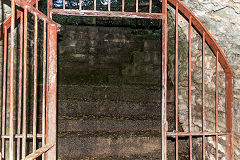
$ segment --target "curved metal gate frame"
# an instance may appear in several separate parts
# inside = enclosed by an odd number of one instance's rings
[[[111,11],[111,4],[108,0],[108,11],[98,11],[96,8],[96,0],[94,0],[94,10],[82,10],[81,0],[79,0],[79,9],[66,9],[66,2],[63,0],[63,9],[57,9],[53,8],[53,0],[48,0],[47,9],[47,17],[38,10],[38,0],[11,0],[11,15],[2,23],[3,33],[4,36],[0,35],[5,40],[4,45],[3,91],[2,118],[2,144],[1,159],[5,159],[5,139],[9,139],[9,160],[15,159],[14,150],[15,137],[17,140],[17,160],[22,154],[22,159],[34,159],[47,152],[47,154],[42,158],[51,160],[56,159],[56,133],[57,89],[57,72],[56,68],[57,64],[57,32],[58,24],[51,20],[52,14],[90,16],[117,17],[134,18],[139,18],[162,19],[162,160],[167,159],[167,138],[170,136],[176,136],[176,159],[178,159],[178,137],[189,137],[190,145],[190,159],[192,159],[192,136],[202,137],[203,141],[203,159],[205,159],[205,136],[212,136],[216,137],[216,159],[218,159],[218,136],[224,135],[227,137],[226,142],[226,152],[228,160],[233,160],[233,115],[232,100],[233,77],[231,68],[221,49],[211,35],[196,16],[179,0],[162,0],[162,13],[152,13],[152,0],[149,0],[149,13],[142,13],[138,12],[138,8],[139,2],[136,0],[136,12],[125,12],[125,1],[122,0],[122,12]],[[26,94],[27,90],[26,85],[27,63],[27,27],[28,21],[27,16],[28,12],[34,15],[34,31],[35,29],[34,42],[35,46],[34,51],[34,64],[37,64],[37,44],[38,20],[44,21],[43,64],[43,88],[44,92],[43,97],[43,110],[45,111],[42,117],[42,124],[43,126],[41,134],[37,134],[36,130],[37,86],[37,66],[34,65],[34,114],[33,134],[27,134],[26,129]],[[216,128],[215,132],[206,132],[204,127],[205,119],[204,110],[205,94],[204,90],[205,86],[204,79],[205,67],[205,46],[206,42],[216,56],[216,64],[220,63],[225,73],[226,91],[226,132],[218,132],[218,118],[216,118]],[[178,84],[178,56],[178,18],[179,14],[183,15],[189,23],[189,69],[188,76],[189,82],[188,86],[189,120],[189,132],[178,132]],[[203,71],[202,85],[203,91],[202,100],[203,104],[202,108],[203,112],[202,119],[203,127],[201,132],[191,132],[191,126],[192,122],[191,107],[191,35],[192,27],[194,27],[202,37],[203,45],[202,55],[203,59],[202,73]],[[168,132],[167,127],[167,36],[167,4],[170,4],[176,11],[176,56],[175,69],[176,73],[175,77],[176,105],[176,133]],[[14,66],[14,43],[15,21],[20,18],[20,27],[21,31],[20,40],[21,45],[20,52],[20,59],[22,59],[23,67],[19,67],[19,99],[22,99],[23,107],[20,102],[18,108],[19,114],[17,119],[21,119],[17,123],[18,127],[17,134],[15,134],[13,119],[14,117],[14,99],[13,94],[14,90],[13,86],[14,82],[13,76],[15,71]],[[11,27],[10,73],[10,135],[5,135],[6,99],[6,79],[7,47],[7,31]],[[26,153],[26,139],[33,139],[33,153],[27,156]],[[218,111],[218,74],[216,74],[216,110]],[[36,138],[42,138],[42,148],[36,149]],[[15,11],[15,5],[20,6]],[[21,121],[22,119],[22,134],[21,131]],[[218,67],[216,67],[216,73],[218,73]],[[218,117],[218,112],[216,112],[216,117]]]
[[[188,32],[189,40],[189,69],[188,76],[189,82],[188,86],[189,122],[189,132],[181,132],[173,133],[165,131],[166,132],[165,143],[168,136],[176,136],[176,159],[178,159],[178,139],[180,136],[189,137],[190,143],[190,159],[192,159],[192,136],[202,137],[203,155],[202,155],[205,160],[205,136],[211,136],[216,137],[216,150],[215,159],[218,159],[218,140],[219,136],[224,135],[226,136],[226,159],[230,160],[234,159],[233,132],[233,109],[232,105],[233,101],[233,77],[232,70],[224,54],[220,48],[215,40],[204,26],[200,21],[193,13],[191,10],[186,7],[183,3],[178,0],[168,0],[169,3],[175,7],[176,11],[176,59],[178,58],[178,15],[179,13],[186,17],[189,22],[189,34]],[[202,118],[202,132],[192,132],[191,129],[192,118],[191,111],[191,32],[193,26],[196,30],[202,37],[202,47],[203,45],[202,53],[203,59],[202,70],[203,74],[202,81],[202,87],[203,91],[202,96],[202,109],[203,113]],[[205,52],[206,42],[216,57],[216,95],[215,104],[216,114],[215,116],[216,120],[215,127],[215,132],[209,132],[205,131],[205,126],[204,128],[205,120],[205,116],[204,112],[205,108],[205,63]],[[219,132],[218,125],[218,94],[218,64],[220,64],[223,69],[225,73],[225,88],[226,92],[225,99],[225,113],[226,119],[225,124],[226,128],[226,132]],[[176,95],[175,103],[176,101],[176,131],[178,131],[178,100]],[[176,74],[175,81],[176,79],[175,85],[175,90],[177,96],[178,94],[178,87],[176,84],[178,84],[178,77]],[[178,71],[178,61],[176,60],[176,69],[174,70]],[[165,153],[165,160],[166,158],[166,146],[164,151]],[[166,110],[166,108],[162,110]]]

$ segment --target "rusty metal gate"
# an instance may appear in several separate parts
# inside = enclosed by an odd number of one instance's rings
[[[57,49],[57,24],[38,10],[38,1],[33,1],[11,0],[11,16],[6,19],[2,24],[3,31],[1,35],[2,39],[4,39],[3,66],[2,98],[2,102],[1,141],[1,159],[34,159],[40,156],[44,159],[56,159],[56,89],[57,79],[56,75]],[[30,56],[29,39],[33,41],[33,74],[30,75],[29,63]],[[42,77],[38,77],[39,65],[38,58],[40,53],[39,50],[39,43],[42,43],[41,53],[42,61]],[[30,36],[29,25],[33,25],[33,38]],[[39,94],[40,87],[42,91],[42,101],[40,105],[38,100],[40,96]],[[29,96],[30,85],[32,85],[33,90],[33,94]],[[38,111],[40,107],[42,111],[40,120],[38,117]],[[33,79],[33,84],[28,80],[31,75]],[[42,42],[39,41],[39,35],[42,35]],[[29,108],[33,111],[31,115],[29,112]],[[31,126],[32,131],[29,131],[29,126]],[[41,155],[48,151],[48,153],[42,156]],[[41,29],[38,23],[42,24]],[[41,124],[41,129],[38,128]],[[30,142],[33,147],[30,147]],[[43,33],[37,33],[41,31]],[[39,85],[41,82],[41,87]]]
[[[47,5],[47,16],[42,13],[38,10],[38,0],[11,0],[11,16],[6,19],[2,24],[1,38],[4,39],[2,97],[2,110],[1,159],[35,159],[38,157],[51,160],[56,159],[56,146],[57,92],[57,72],[56,68],[57,64],[57,30],[59,25],[52,20],[52,15],[98,16],[107,17],[132,18],[139,18],[158,19],[162,20],[162,126],[162,159],[167,159],[167,143],[168,137],[175,137],[175,159],[178,159],[179,137],[187,137],[189,140],[189,159],[193,159],[192,152],[192,141],[193,137],[202,137],[202,159],[205,159],[206,145],[205,138],[210,136],[216,138],[216,147],[215,158],[218,159],[218,140],[219,136],[226,136],[226,159],[230,160],[233,159],[233,147],[232,90],[233,80],[231,68],[224,55],[214,39],[194,14],[179,0],[161,0],[162,7],[161,11],[153,12],[153,0],[149,0],[147,3],[149,7],[148,12],[141,12],[138,5],[143,2],[139,0],[134,0],[135,11],[131,12],[127,11],[126,0],[121,0],[121,11],[111,11],[111,0],[107,0],[107,11],[97,10],[97,0],[92,0],[92,10],[84,9],[82,5],[83,0],[79,0],[78,9],[70,9],[66,7],[66,0],[62,0],[62,7],[58,8],[54,7],[53,0],[48,0]],[[188,23],[188,110],[188,130],[179,131],[179,107],[178,102],[179,44],[179,16],[183,16]],[[192,62],[192,39],[191,35],[194,28],[202,39],[202,48],[201,52],[202,58],[202,130],[197,132],[192,129],[192,95],[191,91],[192,83],[191,76]],[[168,131],[167,114],[167,39],[168,32],[167,25],[167,13],[168,7],[175,10],[175,109],[175,117],[176,123],[174,132]],[[205,127],[206,118],[205,113],[205,55],[206,43],[216,58],[215,100],[215,132],[208,132]],[[219,99],[218,92],[219,70],[218,63],[225,72],[225,121],[226,131],[220,132],[218,128],[218,103]],[[28,39],[33,40],[33,98],[31,103],[28,98],[28,80],[29,75],[28,66],[32,63],[28,61],[29,57]],[[42,57],[42,77],[39,77],[38,69],[39,57]],[[19,28],[19,49],[16,49],[17,44],[16,39],[17,32],[15,28]],[[28,25],[33,26],[33,36],[29,36]],[[41,102],[38,103],[40,87],[41,89]],[[33,113],[29,114],[27,108],[32,108]],[[41,107],[41,118],[38,118],[40,113],[37,112]],[[10,39],[10,49],[8,49],[8,39]],[[39,42],[39,35],[42,35],[42,40]],[[27,128],[32,124],[31,131]],[[39,44],[40,44],[42,52],[39,51]],[[8,83],[8,73],[10,78]],[[32,118],[32,122],[27,120]],[[18,82],[17,86],[14,82]],[[8,70],[8,63],[10,67]]]

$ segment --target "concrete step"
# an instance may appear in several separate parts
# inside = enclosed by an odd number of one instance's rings
[[[146,131],[160,131],[161,129],[161,121],[153,120],[109,120],[105,119],[101,120],[68,120],[64,119],[66,120],[58,120],[58,131],[59,133],[66,132],[102,132],[106,131],[111,133],[118,132],[127,132]]]
[[[142,117],[142,119],[145,117],[159,117],[161,114],[161,107],[159,103],[138,103],[130,102],[102,101],[88,101],[68,100],[59,100],[58,103],[58,116],[63,117],[80,117],[84,115],[101,116],[105,115],[108,116],[114,116],[119,117],[117,116],[128,117]]]
[[[78,159],[83,159],[86,157],[93,157],[98,158],[111,157],[109,156],[116,157],[130,157],[136,155],[144,155],[148,154],[159,153],[159,155],[161,155],[160,150],[161,152],[161,139],[158,137],[136,137],[132,136],[127,138],[121,137],[116,138],[102,137],[83,137],[85,138],[77,137],[64,137],[58,138],[58,157],[63,160]]]
[[[118,136],[105,135],[101,136],[83,136],[69,135],[63,136],[58,138],[58,158],[62,160],[75,160],[86,159],[113,160],[153,160],[161,159],[161,134],[155,135],[156,136],[151,136],[147,134],[142,135],[140,134],[134,134],[129,132],[124,135]],[[188,141],[190,140],[184,139],[185,140],[179,139],[179,159],[188,159]],[[169,160],[175,160],[175,140],[168,140],[167,153]]]
[[[160,103],[161,97],[161,92],[160,88],[153,87],[145,88],[147,87],[137,86],[129,86],[125,85],[119,86],[98,86],[82,85],[70,86],[66,85],[68,86],[59,86],[58,89],[58,99],[61,100],[71,100],[90,101],[94,101],[98,100],[105,101],[114,101],[133,102],[137,103],[144,102],[151,102]]]

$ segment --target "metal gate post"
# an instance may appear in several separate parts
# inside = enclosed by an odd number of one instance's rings
[[[47,159],[50,160],[56,160],[56,143],[57,137],[56,139],[57,114],[56,116],[57,110],[57,26],[55,25],[48,25],[47,42],[47,75],[46,102],[46,144],[50,143],[54,143],[55,144],[47,153]]]
[[[164,15],[164,17],[162,21],[162,107],[161,113],[162,112],[162,150],[162,160],[166,160],[167,158],[167,133],[166,135],[167,129],[167,117],[166,113],[167,101],[167,0],[162,0],[162,12]]]

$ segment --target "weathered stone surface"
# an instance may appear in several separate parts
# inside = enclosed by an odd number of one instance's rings
[[[148,131],[160,131],[161,121],[159,120],[120,120],[113,120],[105,118],[102,119],[98,120],[65,120],[67,119],[62,120],[60,119],[58,123],[58,130],[60,133],[65,132],[92,132],[110,132],[108,133],[115,132],[126,132],[143,131],[141,132]]]
[[[107,156],[105,155],[114,156],[127,157],[132,156],[136,154],[141,155],[157,152],[160,156],[161,146],[161,139],[157,137],[132,137],[126,138],[122,137],[116,138],[94,137],[84,138],[72,137],[66,138],[68,137],[64,138],[60,138],[58,139],[59,147],[59,157],[63,157],[65,159],[74,159],[92,156],[99,158],[102,158]],[[67,146],[69,147],[64,147]]]
[[[86,85],[84,86],[59,86],[59,100],[70,100],[91,101],[89,100],[96,101],[110,101],[137,102],[145,102],[152,103],[150,102],[160,103],[160,101],[161,93],[159,89],[154,89],[144,87],[140,87],[136,86],[137,87],[131,86],[96,86]]]
[[[58,104],[58,116],[63,117],[72,117],[76,116],[77,117],[80,115],[91,115],[96,116],[107,115],[116,116],[120,115],[126,117],[130,116],[137,117],[152,116],[156,117],[160,116],[161,111],[160,104],[154,103],[136,103],[124,102],[104,101],[77,101],[79,100],[61,101],[59,99]]]

